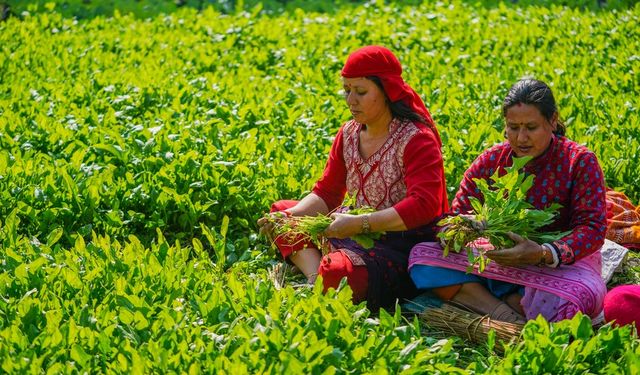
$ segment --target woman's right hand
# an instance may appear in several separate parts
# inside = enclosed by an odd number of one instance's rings
[[[461,214],[459,216],[466,220],[470,225],[473,229],[479,232],[483,232],[487,227],[487,223],[486,220],[484,220],[480,221],[476,219],[476,215],[468,214]]]
[[[257,222],[259,229],[259,234],[263,235],[269,239],[272,243],[275,239],[275,232],[277,225],[279,225],[285,217],[290,216],[289,214],[283,211],[278,211],[265,214]]]
[[[476,215],[470,214],[460,214],[458,216],[465,220],[469,225],[473,229],[478,232],[483,232],[487,228],[487,224],[485,220],[480,221],[476,219]],[[442,248],[448,247],[451,240],[446,240],[445,238],[438,236],[439,241]],[[438,229],[439,234],[447,231],[452,224],[446,224]]]

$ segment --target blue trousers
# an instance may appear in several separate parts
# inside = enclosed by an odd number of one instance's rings
[[[477,275],[466,273],[466,272],[439,267],[423,265],[414,265],[410,270],[410,276],[417,288],[422,290],[474,282],[479,283],[487,288],[492,294],[498,298],[517,292],[522,295],[524,294],[524,286],[507,282],[485,278]]]

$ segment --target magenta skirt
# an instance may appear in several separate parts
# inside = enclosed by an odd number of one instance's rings
[[[536,266],[514,267],[501,266],[494,262],[490,263],[481,274],[474,270],[473,274],[480,277],[524,286],[524,295],[521,302],[525,312],[527,319],[535,319],[539,314],[551,322],[572,318],[579,311],[595,319],[602,313],[606,287],[601,275],[601,256],[599,251],[570,265],[562,265],[557,268],[551,268]],[[466,271],[468,264],[467,253],[449,253],[447,257],[443,257],[440,244],[433,242],[424,242],[416,245],[411,251],[408,264],[409,269],[416,265],[425,265],[461,271]],[[478,246],[490,246],[487,242],[478,244]]]

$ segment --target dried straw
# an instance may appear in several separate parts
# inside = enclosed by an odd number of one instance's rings
[[[284,289],[288,285],[294,288],[301,288],[312,287],[314,284],[309,284],[304,276],[299,269],[285,262],[279,262],[268,269],[268,279],[271,280],[276,290]]]
[[[475,343],[486,343],[489,331],[494,330],[496,334],[497,343],[501,340],[507,342],[518,338],[525,324],[513,323],[495,320],[486,315],[481,315],[458,308],[446,303],[439,307],[427,307],[421,315],[421,320],[428,326],[434,330],[448,332]],[[501,346],[496,346],[495,350],[500,350]]]
[[[269,269],[268,274],[269,278],[273,283],[276,290],[279,290],[285,287],[286,281],[287,273],[291,274],[290,268],[292,267],[285,263],[277,263]]]

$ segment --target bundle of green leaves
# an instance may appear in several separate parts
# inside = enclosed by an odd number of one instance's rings
[[[458,252],[465,248],[469,259],[469,270],[473,269],[477,264],[479,272],[483,271],[489,261],[483,251],[479,250],[474,253],[473,248],[470,244],[480,238],[486,238],[497,250],[514,246],[514,241],[507,235],[510,231],[540,244],[557,240],[571,233],[556,231],[541,231],[542,228],[552,223],[561,205],[556,202],[541,210],[536,209],[526,201],[527,192],[532,187],[535,175],[520,171],[532,157],[513,158],[513,166],[505,168],[507,173],[499,177],[499,169],[490,177],[490,181],[479,179],[473,179],[483,196],[483,202],[474,197],[469,197],[473,218],[469,216],[451,216],[443,219],[437,224],[445,228],[437,235],[445,244],[443,253],[446,257],[451,250]]]
[[[326,238],[323,234],[332,222],[334,220],[328,215],[319,214],[316,216],[291,216],[277,219],[275,233],[282,236],[286,239],[290,239],[291,243],[295,244],[307,241],[311,242],[319,248],[325,255],[329,248],[326,242]],[[385,232],[372,232],[368,233],[362,233],[349,237],[367,250],[374,246],[374,241],[380,239]],[[377,211],[369,206],[356,207],[355,197],[347,195],[344,200],[342,206],[347,208],[346,213],[356,215],[371,213]]]

